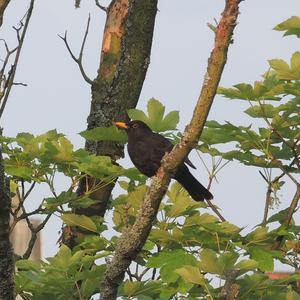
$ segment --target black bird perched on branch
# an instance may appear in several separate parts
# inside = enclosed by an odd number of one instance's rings
[[[149,177],[153,177],[161,165],[161,161],[164,155],[172,150],[173,144],[168,139],[157,133],[154,133],[144,122],[135,120],[137,121],[131,121],[127,123],[121,122],[112,122],[118,127],[126,130],[128,137],[128,152],[131,159],[136,168],[143,174]],[[209,200],[213,198],[213,196],[190,172],[186,164],[195,169],[195,167],[187,157],[184,162],[178,168],[173,178],[179,182],[186,190],[195,201],[204,201],[204,199]]]

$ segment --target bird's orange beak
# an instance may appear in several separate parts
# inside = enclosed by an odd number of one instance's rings
[[[128,129],[129,127],[126,123],[122,122],[118,122],[112,121],[113,124],[119,128],[124,129]]]

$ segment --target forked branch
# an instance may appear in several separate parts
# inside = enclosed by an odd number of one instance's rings
[[[95,0],[95,3],[97,7],[98,7],[106,13],[107,13],[107,8],[105,6],[101,5],[100,6],[99,0]]]
[[[64,35],[65,36],[58,35],[63,41],[72,59],[76,62],[85,81],[91,85],[92,85],[93,81],[89,78],[84,69],[82,61],[83,57],[83,53],[85,45],[89,30],[90,20],[90,15],[89,15],[87,24],[83,40],[81,46],[80,52],[78,57],[76,57],[71,49],[67,40],[67,30]]]
[[[26,14],[25,24],[21,23],[20,28],[14,28],[17,33],[18,42],[18,46],[12,50],[9,50],[7,45],[5,41],[5,46],[7,53],[6,57],[3,64],[0,75],[1,75],[1,83],[4,84],[2,87],[0,99],[1,100],[0,113],[0,120],[2,116],[9,96],[11,91],[12,86],[15,84],[14,81],[20,55],[29,23],[32,13],[34,4],[34,0],[31,0],[30,5]],[[10,69],[7,78],[4,77],[4,72],[9,58],[11,54],[16,51],[16,53],[13,64]],[[19,32],[23,29],[21,33]]]

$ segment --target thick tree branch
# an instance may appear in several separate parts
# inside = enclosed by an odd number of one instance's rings
[[[168,187],[171,174],[175,172],[176,168],[185,158],[198,141],[202,131],[216,92],[227,57],[228,48],[231,42],[233,33],[238,15],[239,0],[227,0],[221,19],[216,29],[215,44],[208,63],[207,71],[199,98],[190,124],[187,126],[182,139],[162,161],[162,165],[155,176],[152,179],[151,185],[146,194],[134,224],[131,229],[125,229],[116,248],[115,254],[110,263],[109,263],[101,285],[101,292],[100,299],[105,300],[116,299],[118,287],[122,281],[125,273],[132,261],[143,247],[152,227],[152,223],[155,219],[159,205]]]
[[[300,196],[300,184],[298,184],[297,187],[296,192],[293,198],[288,211],[286,219],[284,224],[288,227],[290,225],[293,215],[295,212],[297,208],[299,202]]]
[[[11,300],[15,299],[14,280],[14,256],[9,237],[10,225],[9,227],[10,215],[10,210],[11,202],[9,186],[9,182],[5,175],[4,170],[1,148],[0,151],[0,299],[4,299]]]
[[[4,12],[6,8],[10,1],[11,0],[0,0],[0,27],[1,27],[3,22],[3,18]]]
[[[240,287],[236,284],[234,283],[240,272],[238,271],[240,270],[229,270],[225,275],[226,278],[225,283],[222,289],[219,297],[218,300],[233,300],[237,299]]]

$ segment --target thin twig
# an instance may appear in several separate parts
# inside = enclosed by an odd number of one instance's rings
[[[220,166],[221,162],[222,162],[222,158],[220,158],[213,168],[213,169],[214,170],[210,171],[205,162],[197,150],[196,152],[197,154],[204,166],[209,176],[209,181],[207,187],[208,190],[210,190],[211,185],[214,178],[216,181],[216,176],[219,171],[229,163],[229,161],[225,162],[224,164]],[[223,222],[227,221],[226,220],[221,214],[215,206],[210,200],[206,200],[206,201],[208,204],[208,205],[215,213],[220,219]]]
[[[23,30],[21,35],[20,38],[18,36],[19,42],[18,48],[17,50],[13,65],[12,64],[11,74],[10,74],[4,98],[0,108],[0,119],[1,119],[12,87],[13,85],[14,79],[16,72],[20,55],[22,48],[29,23],[32,13],[34,5],[34,0],[31,0],[29,8],[27,12],[26,20],[25,21]]]
[[[209,206],[216,214],[220,219],[222,222],[226,222],[226,220],[221,214],[218,210],[213,204],[210,200],[206,200]]]
[[[95,2],[96,6],[97,6],[106,13],[107,13],[107,8],[104,6],[100,5],[99,0],[95,0]]]
[[[90,15],[89,15],[86,29],[82,43],[80,50],[80,52],[78,58],[75,56],[71,49],[67,40],[67,32],[66,30],[64,36],[58,35],[63,41],[72,59],[76,62],[85,81],[91,85],[92,85],[93,81],[88,77],[84,70],[83,64],[82,63],[83,53],[85,45],[89,30],[90,20]]]
[[[262,227],[266,226],[267,219],[269,210],[269,208],[271,201],[271,194],[273,191],[273,185],[281,179],[285,174],[286,173],[283,173],[278,176],[271,181],[271,177],[270,179],[271,174],[268,174],[266,170],[266,174],[265,176],[260,170],[259,172],[262,177],[266,182],[268,186],[267,189],[265,203],[264,214],[262,222]],[[269,178],[266,177],[266,175],[269,176]]]
[[[48,214],[42,223],[40,224],[35,228],[33,226],[28,217],[26,219],[28,226],[31,232],[31,238],[28,244],[27,250],[25,252],[22,257],[22,259],[28,259],[30,256],[34,246],[37,239],[37,236],[39,232],[40,231],[44,228],[46,224],[52,215],[53,214]]]
[[[22,86],[28,87],[26,86],[29,86],[25,83],[19,82],[13,82],[13,85]]]

